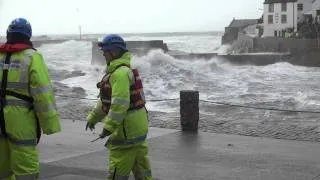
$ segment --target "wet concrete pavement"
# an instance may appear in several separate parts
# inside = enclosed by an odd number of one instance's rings
[[[316,180],[320,179],[320,144],[318,143],[262,138],[245,136],[208,133],[187,133],[175,130],[156,128],[150,128],[149,140],[150,144],[150,156],[153,175],[154,179],[165,180],[177,179],[186,180],[209,180],[213,179],[222,180],[289,180]],[[86,179],[105,179],[107,175],[106,169],[108,162],[106,149],[103,147],[104,141],[98,141],[94,143],[88,143],[98,135],[84,131],[85,122],[64,120],[63,123],[63,132],[52,136],[45,136],[39,146],[40,150],[41,168],[40,179],[60,180],[69,179],[75,179],[79,180]],[[101,129],[101,123],[97,128],[96,132],[99,133]]]

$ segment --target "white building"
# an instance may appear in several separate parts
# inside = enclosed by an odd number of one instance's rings
[[[314,11],[317,11],[318,10],[319,12],[320,8],[320,0],[313,0],[312,9]],[[316,12],[314,12],[315,14],[313,15],[317,15]],[[319,14],[320,16],[320,11]]]
[[[316,18],[318,23],[320,23],[320,0],[265,0],[264,5],[264,32],[263,37],[278,36],[284,36],[284,32],[297,32],[298,24],[306,21],[315,23]]]
[[[312,0],[312,8],[310,12],[308,13],[312,15],[313,19],[317,21],[319,24],[320,22],[320,0]]]
[[[298,17],[297,6],[297,1],[299,0],[265,0],[264,5],[264,19],[263,17],[264,24],[264,32],[263,37],[278,36],[283,36],[285,31],[289,32],[292,31],[296,32],[297,30],[297,26],[298,22],[297,21]]]
[[[304,21],[305,21],[309,14],[311,16],[310,10],[311,11],[312,9],[313,1],[316,1],[314,0],[298,0],[297,3],[298,23]]]

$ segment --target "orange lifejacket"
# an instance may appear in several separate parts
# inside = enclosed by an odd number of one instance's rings
[[[133,110],[139,109],[145,107],[145,100],[143,88],[141,79],[140,78],[139,73],[137,69],[131,69],[134,76],[134,83],[131,84],[130,89],[130,106],[128,110],[128,111]],[[100,90],[100,94],[99,94],[102,104],[102,111],[108,114],[111,103],[112,92],[112,88],[109,81],[111,74],[110,72],[109,74],[105,74],[101,81],[97,84],[97,86]],[[116,68],[116,69],[120,67],[126,65],[120,65],[120,66]]]

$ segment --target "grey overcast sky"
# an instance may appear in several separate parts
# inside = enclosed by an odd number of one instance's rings
[[[237,19],[246,18],[259,18],[263,13],[262,9],[264,0],[111,0],[15,0],[0,0],[0,35],[4,35],[7,27],[11,20],[17,17],[25,17],[30,21],[35,35],[52,34],[74,34],[78,33],[78,27],[80,23],[84,33],[109,33],[113,32],[118,33],[155,32],[199,31],[221,31],[229,24],[233,17]]]

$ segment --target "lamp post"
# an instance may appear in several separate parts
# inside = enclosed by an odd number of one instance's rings
[[[76,8],[77,13],[78,17],[79,25],[78,24],[79,36],[80,41],[82,38],[82,34],[81,23],[80,12],[79,8]]]

